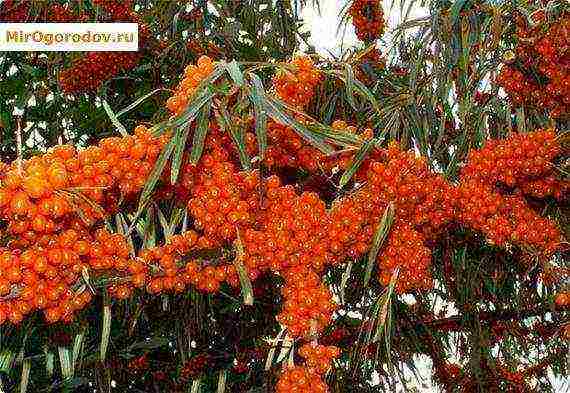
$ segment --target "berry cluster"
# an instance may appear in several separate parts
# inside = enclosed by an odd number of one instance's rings
[[[211,362],[210,357],[206,354],[198,354],[185,362],[180,372],[180,376],[184,379],[194,379],[200,376],[204,372],[206,368]]]
[[[292,392],[305,393],[325,393],[329,391],[327,386],[317,372],[306,367],[301,366],[297,366],[292,368],[284,370],[280,376],[280,378],[276,386],[276,393],[288,393]]]
[[[120,0],[122,1],[114,0],[93,0],[93,5],[101,7],[103,10],[113,17],[114,20],[120,21],[125,20],[129,20],[131,17],[132,0]]]
[[[109,210],[115,208],[109,199],[114,189],[126,197],[141,189],[162,147],[168,138],[168,133],[158,138],[152,136],[145,127],[139,126],[135,131],[135,135],[122,138],[109,138],[102,140],[98,146],[93,146],[78,152],[75,148],[65,145],[58,146],[42,156],[36,156],[22,163],[21,168],[15,164],[5,173],[0,191],[0,215],[9,222],[8,229],[10,233],[20,235],[22,239],[31,240],[38,234],[53,233],[70,226],[78,218],[74,213],[79,213],[84,222],[90,223],[102,218],[105,209]]]
[[[150,267],[151,274],[147,281],[147,292],[155,294],[166,292],[183,292],[189,284],[204,292],[213,293],[218,291],[222,282],[226,281],[236,286],[238,282],[237,274],[233,265],[205,265],[195,259],[186,260],[186,255],[193,251],[213,248],[213,242],[207,238],[193,231],[189,230],[180,235],[174,235],[168,239],[165,245],[142,250],[138,256]]]
[[[69,9],[69,8],[59,4],[55,4],[47,10],[48,15],[46,19],[51,22],[58,23],[67,23],[75,21],[77,19],[73,13]]]
[[[335,307],[332,299],[332,295],[328,288],[321,281],[319,276],[309,269],[302,267],[288,269],[285,275],[286,283],[282,290],[284,301],[283,308],[277,319],[281,324],[287,327],[291,336],[295,337],[315,335],[319,334],[330,324]]]
[[[321,71],[316,68],[313,62],[309,57],[303,56],[299,56],[291,61],[287,68],[277,73],[273,79],[273,85],[276,93],[279,98],[290,105],[301,108],[305,107],[311,100],[314,94],[315,88],[322,79]]]
[[[334,346],[326,346],[312,343],[310,344],[306,344],[299,348],[299,354],[305,361],[305,365],[309,368],[316,371],[319,375],[325,374],[330,368],[332,364],[332,361],[340,356],[340,349]]]
[[[167,107],[172,114],[177,115],[181,113],[187,106],[189,101],[193,98],[194,93],[199,85],[213,70],[214,66],[211,58],[206,56],[201,56],[198,60],[196,65],[188,65],[185,69],[184,77],[177,87],[173,96],[170,97],[167,102]]]
[[[552,23],[543,20],[530,28],[526,22],[519,22],[517,32],[518,41],[515,51],[515,58],[513,62],[504,65],[496,80],[505,90],[515,105],[532,107],[549,110],[552,117],[566,117],[570,111],[570,72],[567,60],[570,38],[570,14],[566,13]]]
[[[388,285],[396,269],[399,269],[398,277],[395,288],[397,292],[408,292],[411,290],[420,290],[431,289],[433,285],[430,269],[431,265],[431,250],[425,246],[425,237],[419,232],[413,229],[409,223],[398,219],[394,224],[391,230],[386,247],[378,259],[378,264],[380,271],[380,280],[383,285]]]
[[[382,7],[379,0],[353,0],[353,1],[349,8],[348,12],[352,19],[357,37],[362,41],[373,41],[381,37],[385,29],[384,16]]]
[[[29,14],[30,2],[23,0],[6,0],[0,3],[0,22],[12,23],[25,22],[29,19]]]
[[[506,140],[491,140],[482,149],[469,151],[468,164],[461,170],[461,176],[465,178],[476,179],[488,185],[495,186],[499,183],[509,187],[519,187],[533,195],[542,196],[552,195],[559,199],[568,189],[569,183],[556,180],[552,160],[562,152],[553,130],[546,129],[524,134],[514,134]]]
[[[83,273],[90,271],[95,274],[104,270],[113,277],[114,282],[127,281],[129,274],[144,268],[141,263],[129,257],[130,249],[124,237],[119,234],[112,234],[104,230],[98,230],[92,235],[84,231],[69,229],[57,235],[44,235],[38,238],[34,245],[22,251],[18,249],[5,249],[0,256],[0,296],[4,297],[0,305],[0,321],[2,322],[7,318],[13,323],[19,323],[25,315],[36,310],[43,311],[47,322],[54,322],[59,320],[70,321],[74,314],[88,304],[92,296],[90,291],[84,285],[77,289],[74,289]],[[112,285],[110,292],[121,298],[123,284]]]
[[[135,67],[143,55],[140,49],[144,47],[149,38],[149,30],[136,13],[130,10],[130,2],[106,1],[100,0],[98,3],[107,11],[113,21],[121,21],[138,23],[139,29],[138,34],[139,50],[135,52],[91,52],[73,61],[70,67],[62,71],[59,76],[59,83],[63,91],[71,94],[89,92],[97,90],[106,81],[122,73]]]
[[[277,176],[262,177],[258,170],[240,171],[236,151],[229,136],[211,120],[200,162],[192,166],[185,151],[177,184],[170,184],[168,167],[163,172],[155,199],[176,197],[188,211],[193,228],[178,235],[165,234],[165,244],[135,252],[123,236],[100,229],[102,220],[117,209],[117,200],[132,200],[144,185],[160,152],[171,138],[170,132],[155,137],[143,125],[136,128],[133,136],[103,139],[98,145],[79,151],[69,146],[59,146],[38,157],[12,164],[0,178],[0,218],[7,222],[8,233],[14,237],[0,253],[0,317],[16,323],[33,310],[43,310],[48,321],[67,320],[88,303],[91,296],[90,282],[82,286],[81,277],[106,278],[109,293],[120,300],[129,297],[137,287],[152,293],[181,292],[191,285],[207,293],[219,292],[221,284],[239,285],[237,272],[224,252],[213,258],[203,257],[206,251],[223,249],[234,241],[244,246],[240,256],[251,281],[270,271],[283,277],[283,307],[276,318],[294,338],[318,336],[332,322],[335,306],[332,294],[322,277],[326,266],[362,257],[370,250],[371,241],[388,206],[393,206],[395,218],[377,261],[379,279],[385,286],[398,270],[396,291],[400,293],[431,288],[431,252],[427,245],[453,221],[482,232],[497,245],[519,244],[547,257],[560,246],[561,234],[553,222],[542,217],[529,207],[522,195],[550,182],[553,174],[550,164],[562,150],[550,130],[513,136],[502,142],[490,141],[486,147],[470,155],[457,186],[430,170],[425,159],[402,150],[394,142],[384,149],[374,147],[353,177],[360,187],[327,206],[324,199],[311,192],[297,192],[293,185],[283,185]],[[332,157],[310,153],[315,150],[290,130],[270,122],[268,157],[283,156],[273,161],[273,166],[292,166],[327,173],[348,168],[355,152],[338,152]],[[339,350],[310,343],[299,351],[307,364],[283,372],[277,387],[277,392],[327,392],[322,377]],[[196,67],[190,65],[167,108],[175,115],[183,112],[200,82],[215,68],[211,60],[203,56]],[[357,129],[337,120],[332,128],[357,134]],[[250,134],[245,138],[248,151],[254,153],[255,139]],[[520,188],[522,192],[506,194],[501,186]],[[361,140],[371,137],[371,130],[361,132]],[[560,186],[560,196],[569,188]],[[543,190],[542,195],[557,193]]]

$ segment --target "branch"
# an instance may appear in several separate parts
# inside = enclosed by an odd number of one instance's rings
[[[441,319],[433,320],[426,320],[420,321],[415,324],[416,329],[428,326],[433,329],[463,330],[462,321],[467,318],[477,318],[481,321],[486,322],[496,321],[517,320],[535,316],[543,315],[549,312],[561,312],[570,311],[570,305],[559,306],[555,305],[553,308],[550,304],[544,304],[532,308],[517,310],[505,310],[488,312],[472,313],[465,314],[465,316],[459,315]]]

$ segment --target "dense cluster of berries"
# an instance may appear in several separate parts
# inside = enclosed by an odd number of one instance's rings
[[[380,271],[380,280],[383,285],[388,285],[396,269],[398,269],[398,277],[396,283],[396,292],[407,292],[412,289],[419,290],[432,289],[433,283],[430,270],[431,264],[431,250],[425,246],[425,237],[419,232],[413,229],[411,225],[402,220],[398,219],[391,229],[388,239],[387,247],[382,252],[378,259],[378,264]]]
[[[21,168],[15,162],[2,178],[3,182],[0,188],[0,215],[9,222],[8,229],[10,233],[20,235],[22,239],[33,240],[37,234],[54,233],[73,224],[77,219],[75,213],[79,212],[83,221],[89,223],[101,218],[105,209],[114,209],[109,200],[113,190],[118,190],[125,198],[141,189],[160,151],[168,139],[168,134],[154,138],[145,127],[141,126],[135,130],[135,135],[122,138],[104,138],[99,144],[78,152],[75,148],[66,145],[58,146],[41,156],[36,156],[22,163]]]
[[[324,382],[322,377],[330,368],[333,360],[339,357],[340,353],[339,348],[332,346],[325,346],[314,343],[310,343],[302,346],[299,350],[299,354],[304,360],[304,365],[290,368],[283,371],[276,386],[276,393],[294,392],[313,393],[324,393],[329,391],[328,387]]]
[[[103,10],[113,17],[114,20],[120,21],[125,20],[129,20],[131,17],[132,0],[93,0],[93,5],[101,7]]]
[[[186,260],[186,255],[192,251],[210,249],[214,246],[213,242],[193,230],[189,230],[179,235],[174,235],[168,239],[165,245],[142,250],[138,255],[150,269],[150,276],[147,281],[147,292],[155,294],[166,292],[183,292],[188,285],[193,285],[198,289],[208,293],[213,293],[218,291],[222,282],[226,281],[237,287],[238,281],[237,274],[233,265],[204,265],[199,261],[195,259]]]
[[[4,296],[4,300],[0,303],[0,319],[2,323],[6,317],[13,323],[18,323],[27,314],[36,310],[42,310],[48,323],[60,320],[69,321],[75,313],[91,301],[91,293],[84,284],[80,289],[73,289],[83,273],[90,271],[95,274],[103,270],[112,275],[114,282],[127,281],[129,275],[144,268],[141,263],[130,258],[130,249],[124,237],[119,234],[112,234],[104,230],[98,230],[92,235],[84,230],[69,229],[61,233],[40,236],[34,245],[22,251],[18,249],[5,249],[0,256],[0,296]],[[110,292],[119,296],[124,285],[118,285]]]
[[[570,70],[568,66],[567,55],[569,49],[570,35],[570,14],[566,13],[552,23],[543,20],[530,28],[525,21],[518,24],[517,35],[519,39],[515,51],[515,58],[513,62],[504,65],[496,81],[506,90],[515,105],[526,106],[549,110],[552,117],[566,117],[570,112]]]
[[[112,21],[125,21],[138,23],[138,36],[139,50],[135,52],[91,52],[73,61],[69,68],[62,71],[59,75],[59,83],[63,91],[70,94],[88,92],[97,90],[106,81],[122,73],[135,67],[142,56],[141,48],[144,47],[149,38],[149,32],[148,28],[134,11],[130,11],[130,2],[108,1],[99,1],[99,3],[110,15]]]
[[[29,19],[30,1],[14,0],[6,0],[0,3],[0,22],[12,23],[25,22]]]
[[[194,379],[200,376],[204,372],[211,361],[210,357],[206,354],[198,354],[185,362],[180,372],[180,376],[184,379]]]
[[[333,156],[327,156],[304,139],[296,132],[292,128],[270,120],[267,126],[268,142],[268,146],[264,163],[270,168],[299,168],[313,173],[319,171],[329,175],[334,171],[345,170],[349,165],[353,156],[354,151],[338,152]],[[357,130],[356,127],[347,125],[344,121],[337,120],[332,123],[331,127],[335,130],[355,134],[364,140],[372,137],[373,133],[371,129]],[[364,170],[359,170],[360,174],[364,173]],[[303,123],[303,118],[299,120]]]
[[[356,34],[358,38],[363,41],[373,41],[381,37],[385,30],[385,26],[383,10],[379,0],[353,0],[353,1],[349,8],[348,12],[352,19]]]
[[[531,189],[536,190],[538,195],[553,195],[560,199],[563,189],[567,189],[568,185],[561,182],[555,182],[552,160],[562,152],[554,131],[550,129],[546,129],[524,134],[514,134],[505,140],[489,140],[482,149],[469,151],[468,162],[461,172],[463,178],[475,179],[491,186],[495,186],[500,183],[509,187],[520,187],[532,183]],[[539,189],[540,185],[549,186],[548,189]]]
[[[276,386],[276,393],[288,393],[292,392],[305,393],[325,393],[329,392],[328,387],[317,372],[306,367],[302,366],[295,366],[297,367],[290,368],[283,371]]]
[[[286,283],[282,290],[284,299],[283,308],[277,319],[281,324],[287,327],[291,336],[295,337],[317,335],[321,333],[325,327],[329,325],[332,320],[332,315],[336,307],[332,299],[332,294],[327,287],[321,280],[318,274],[304,267],[298,267],[287,270],[285,274]]]
[[[292,69],[279,70],[273,79],[273,86],[278,97],[282,100],[290,105],[301,108],[305,107],[312,99],[316,87],[322,79],[321,71],[316,68],[312,60],[306,56],[299,56],[291,61],[287,67]]]
[[[64,6],[60,4],[55,4],[46,10],[48,15],[46,19],[51,22],[60,23],[67,23],[75,21],[77,19],[75,15],[69,9],[69,8]]]
[[[503,141],[489,141],[484,148],[470,152],[467,164],[461,171],[461,182],[458,188],[458,220],[474,229],[482,231],[494,244],[501,245],[511,242],[529,247],[547,255],[558,248],[561,238],[560,231],[552,221],[542,217],[529,207],[525,200],[520,196],[520,192],[537,197],[542,197],[552,195],[557,198],[564,198],[570,188],[568,181],[557,180],[554,174],[552,160],[561,153],[561,148],[552,130],[538,130],[529,134],[516,134]],[[501,185],[515,188],[515,195],[504,195],[498,192],[496,187]]]
[[[303,345],[299,349],[299,354],[305,361],[305,365],[309,368],[316,371],[319,374],[325,374],[331,367],[332,361],[340,356],[340,349],[334,346],[326,346],[312,343]]]
[[[213,70],[214,66],[211,58],[206,56],[201,56],[198,60],[196,65],[188,65],[185,69],[184,77],[175,90],[174,95],[169,98],[166,105],[170,112],[175,115],[180,114],[187,106],[198,86]]]
[[[304,140],[291,128],[271,120],[267,123],[267,132],[269,145],[266,151],[264,163],[270,168],[296,168],[305,169],[311,172],[317,171],[319,163],[322,161],[323,154]]]

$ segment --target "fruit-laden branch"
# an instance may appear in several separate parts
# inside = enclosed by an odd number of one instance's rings
[[[472,313],[467,313],[464,315],[457,315],[441,319],[420,321],[415,324],[416,328],[428,327],[432,329],[449,330],[462,330],[465,328],[463,321],[469,318],[477,318],[481,321],[491,322],[492,321],[519,320],[530,317],[542,315],[548,312],[559,312],[570,311],[570,305],[556,305],[552,306],[548,304],[543,304],[536,307],[526,309],[510,310],[504,310],[488,312]]]

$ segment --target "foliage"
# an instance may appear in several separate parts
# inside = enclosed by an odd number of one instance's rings
[[[235,167],[258,170],[265,183],[276,173],[284,184],[294,184],[298,191],[315,191],[330,213],[356,220],[342,204],[376,182],[367,176],[379,154],[394,154],[394,140],[402,150],[412,149],[432,171],[418,181],[428,187],[433,178],[442,175],[441,189],[430,188],[430,196],[463,186],[469,170],[492,184],[492,195],[524,200],[518,211],[529,211],[544,233],[552,222],[568,239],[568,113],[552,117],[549,109],[510,99],[496,82],[497,75],[519,46],[517,27],[540,11],[546,16],[538,22],[545,31],[552,22],[568,20],[567,5],[557,2],[431,1],[427,17],[405,19],[390,32],[390,41],[371,40],[332,59],[310,54],[314,65],[288,61],[310,37],[301,32],[300,3],[285,1],[134,1],[131,8],[151,31],[136,66],[87,93],[64,94],[57,77],[82,53],[5,53],[0,55],[0,113],[3,162],[18,159],[18,137],[24,141],[22,156],[28,158],[58,143],[87,146],[143,123],[156,138],[167,140],[143,186],[122,199],[121,209],[97,221],[110,231],[122,234],[136,251],[160,245],[174,235],[191,230],[207,233],[179,189],[168,188],[182,182],[187,170],[211,154],[212,140],[232,154]],[[421,357],[431,362],[433,379],[444,392],[555,392],[549,372],[558,377],[567,375],[568,306],[568,250],[562,246],[548,254],[513,239],[496,242],[490,227],[452,219],[432,236],[421,237],[432,251],[428,268],[434,287],[403,289],[402,283],[419,264],[414,258],[385,274],[386,250],[398,233],[409,233],[401,227],[402,208],[397,200],[383,206],[368,207],[366,219],[374,225],[367,251],[329,265],[319,274],[338,306],[330,323],[311,327],[309,337],[294,335],[295,329],[274,317],[287,309],[290,281],[284,268],[253,275],[243,257],[252,250],[246,234],[236,231],[199,259],[235,266],[235,285],[224,284],[216,294],[191,285],[181,293],[149,294],[139,289],[126,299],[113,299],[107,277],[83,275],[80,284],[96,296],[71,322],[46,323],[38,311],[16,325],[6,322],[0,326],[0,382],[6,391],[112,391],[212,391],[259,392],[277,385],[280,367],[302,363],[299,348],[319,332],[319,344],[340,347],[340,355],[323,377],[332,392],[396,391],[396,385],[420,385]],[[523,181],[497,181],[474,164],[474,150],[493,151],[494,139],[512,141],[515,135],[533,140],[544,127],[555,130],[555,138],[546,142],[560,147],[561,156],[548,161],[546,197],[525,191]],[[55,4],[62,5],[75,19],[85,14],[91,21],[115,18],[98,2],[30,2],[27,16],[33,20],[51,20]],[[192,74],[184,68],[205,54],[218,59],[212,72],[198,81],[189,94],[175,86]],[[302,68],[319,75],[307,102],[297,100]],[[395,5],[405,16],[415,2],[383,5],[386,16]],[[172,109],[166,99],[183,93],[188,103]],[[12,235],[7,227],[2,234],[8,247]],[[296,165],[279,165],[287,157]],[[408,244],[410,254],[420,246]],[[303,146],[292,154],[291,145]],[[346,124],[358,125],[359,133]]]

